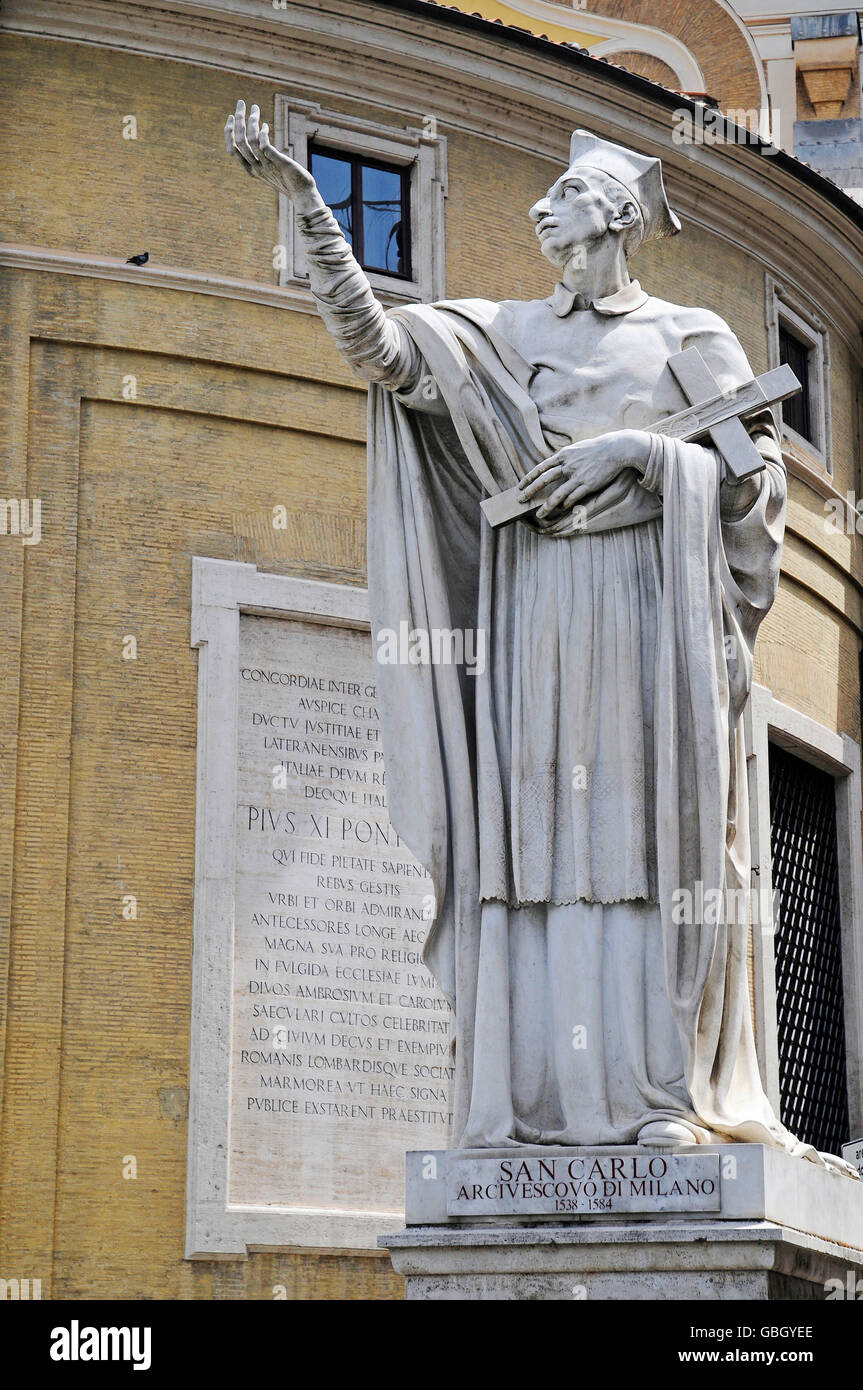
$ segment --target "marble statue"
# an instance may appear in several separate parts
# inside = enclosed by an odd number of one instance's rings
[[[747,778],[740,720],[751,685],[754,641],[777,590],[786,505],[786,475],[771,414],[764,410],[745,420],[759,468],[736,477],[712,442],[674,439],[647,428],[690,405],[668,362],[693,347],[726,395],[753,378],[740,342],[716,313],[652,298],[629,273],[628,261],[643,243],[681,230],[667,200],[659,162],[580,130],[573,135],[569,166],[530,210],[540,249],[560,275],[549,297],[527,302],[471,299],[383,310],[308,171],[272,146],[257,107],[239,104],[225,127],[227,150],[243,169],[291,198],[317,307],[341,354],[369,382],[368,551],[373,630],[483,631],[488,656],[483,670],[423,661],[378,666],[391,822],[434,880],[437,910],[424,956],[455,1011],[456,1143],[463,1147],[637,1144],[661,1147],[726,1140],[759,1142],[834,1164],[785,1130],[766,1097],[757,1066],[747,973],[748,909],[738,910],[750,885]],[[483,499],[516,487],[533,508],[508,525],[491,526],[480,509]],[[680,912],[679,902],[721,902],[718,911]]]

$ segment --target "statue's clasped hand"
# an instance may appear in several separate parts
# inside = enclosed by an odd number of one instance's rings
[[[518,485],[525,498],[543,498],[534,518],[542,529],[560,533],[578,529],[567,515],[610,484],[625,470],[631,469],[643,476],[649,460],[652,442],[650,434],[644,431],[625,429],[609,433],[565,446],[530,470]]]

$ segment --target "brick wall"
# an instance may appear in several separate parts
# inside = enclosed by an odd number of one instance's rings
[[[723,109],[757,109],[760,105],[760,91],[756,61],[741,29],[728,12],[714,0],[668,0],[658,9],[653,0],[588,0],[584,8],[588,13],[646,25],[678,38],[692,53],[704,75],[706,92],[718,99]],[[611,55],[611,61],[619,61],[616,55]]]

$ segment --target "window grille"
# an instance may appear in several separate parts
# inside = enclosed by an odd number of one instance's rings
[[[771,743],[770,750],[771,838],[773,885],[779,892],[775,953],[781,1105],[783,1123],[800,1139],[821,1150],[837,1154],[850,1136],[845,1042],[835,792],[833,777]]]

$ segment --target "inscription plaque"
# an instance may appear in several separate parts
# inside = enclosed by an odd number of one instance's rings
[[[287,1204],[299,1193],[312,1205],[397,1207],[406,1149],[445,1138],[450,1121],[449,1009],[420,959],[433,905],[430,881],[389,824],[370,638],[365,631],[243,614],[240,623],[236,918],[235,922],[229,1201],[238,1204]]]
[[[639,1154],[589,1154],[520,1158],[516,1153],[507,1159],[451,1156],[446,1170],[446,1211],[448,1216],[511,1216],[554,1215],[562,1218],[622,1213],[650,1213],[716,1211],[720,1210],[719,1155],[661,1154],[646,1152]]]
[[[199,652],[195,904],[188,1156],[186,1253],[189,1257],[244,1256],[250,1248],[374,1248],[378,1234],[402,1225],[404,1156],[407,1149],[444,1146],[449,1140],[452,1069],[450,1011],[420,959],[433,908],[431,883],[389,823],[366,592],[360,589],[259,573],[253,565],[198,558],[193,561],[192,644]]]

